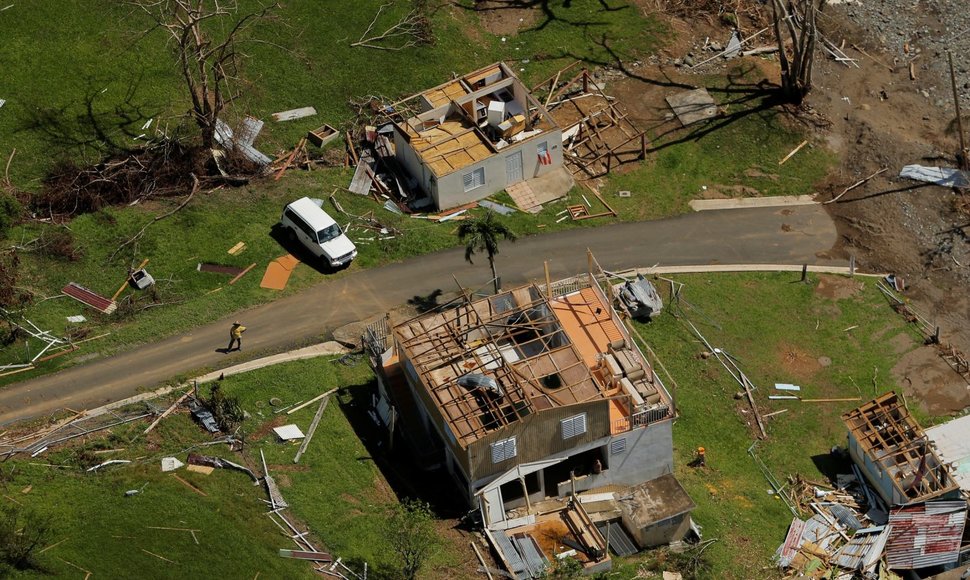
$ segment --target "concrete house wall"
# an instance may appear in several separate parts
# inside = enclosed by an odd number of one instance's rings
[[[514,155],[522,155],[523,180],[531,179],[554,169],[562,165],[561,129],[554,129],[540,134],[522,142],[509,145],[488,158],[441,177],[437,181],[436,192],[431,187],[432,176],[424,188],[435,200],[438,207],[443,210],[479,200],[503,190],[510,184],[507,171],[507,157]],[[464,175],[483,167],[486,175],[484,185],[469,191],[464,191]],[[552,162],[545,166],[539,162],[538,151],[541,143],[546,143]]]

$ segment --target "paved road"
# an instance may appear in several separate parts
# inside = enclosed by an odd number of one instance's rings
[[[466,288],[486,285],[490,276],[485,258],[467,265],[459,248],[359,272],[323,283],[298,294],[233,315],[249,327],[245,337],[246,352],[223,355],[214,349],[226,347],[230,318],[102,360],[98,360],[7,387],[0,391],[0,425],[43,415],[60,408],[84,409],[114,401],[203,368],[218,368],[237,363],[255,353],[275,352],[322,337],[335,328],[399,306],[414,296],[455,289],[453,273]],[[543,260],[549,259],[553,278],[585,272],[587,247],[592,250],[603,268],[614,270],[658,264],[671,265],[776,263],[781,264],[834,264],[818,256],[831,248],[838,237],[833,223],[820,205],[777,208],[759,208],[700,212],[653,222],[618,224],[525,238],[502,247],[496,263],[506,285],[544,278]]]

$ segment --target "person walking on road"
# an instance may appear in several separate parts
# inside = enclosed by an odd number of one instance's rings
[[[241,351],[241,340],[242,334],[246,331],[246,327],[242,325],[239,321],[235,321],[230,330],[230,341],[226,351],[227,353],[233,351],[233,345],[236,344],[236,350]]]

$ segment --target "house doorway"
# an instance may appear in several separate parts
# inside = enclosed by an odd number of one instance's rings
[[[507,184],[517,183],[523,180],[523,161],[521,151],[518,151],[510,155],[506,156]]]

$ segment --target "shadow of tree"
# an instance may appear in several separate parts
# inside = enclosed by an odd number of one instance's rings
[[[435,309],[438,308],[438,298],[442,295],[443,291],[440,289],[436,289],[426,296],[416,295],[407,301],[408,304],[415,307],[418,312],[423,314]]]
[[[133,78],[128,84],[123,98],[110,108],[102,105],[100,97],[108,88],[95,88],[104,86],[103,81],[88,77],[87,82],[88,87],[81,103],[74,102],[55,107],[28,109],[30,117],[17,128],[15,132],[37,132],[55,154],[67,153],[74,154],[95,151],[98,157],[119,153],[128,153],[140,148],[138,141],[132,141],[142,133],[141,128],[147,120],[154,116],[154,112],[147,111],[148,105],[138,99],[142,77]]]
[[[584,20],[571,20],[562,14],[558,9],[570,10],[574,0],[562,0],[561,4],[552,0],[492,0],[487,6],[482,6],[475,0],[470,4],[456,0],[452,0],[452,4],[459,8],[475,12],[487,12],[516,9],[520,10],[539,9],[543,15],[544,19],[536,25],[521,32],[541,31],[554,22],[561,22],[567,25],[584,28],[599,26],[606,26],[610,23],[602,21]],[[619,3],[615,6],[611,6],[608,0],[597,0],[600,7],[599,12],[616,12],[631,9],[631,5],[623,2]]]

